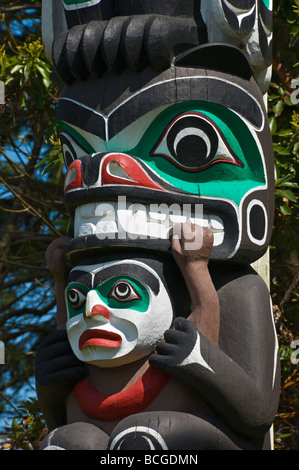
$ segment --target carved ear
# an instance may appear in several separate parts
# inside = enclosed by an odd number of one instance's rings
[[[210,43],[192,48],[176,57],[175,62],[176,66],[207,68],[237,76],[246,80],[250,80],[252,73],[249,63],[244,53],[237,48],[228,44],[218,43]]]

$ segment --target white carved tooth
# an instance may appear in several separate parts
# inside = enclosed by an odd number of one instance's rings
[[[121,229],[128,232],[131,225],[132,217],[132,212],[131,210],[123,209],[117,209],[117,220],[119,228],[120,229]]]
[[[181,213],[176,214],[174,213],[175,214],[170,214],[170,220],[173,224],[180,223],[185,223],[187,221],[187,217],[183,215],[179,214]]]
[[[214,232],[213,235],[214,235],[214,239],[213,246],[218,246],[223,243],[224,237],[224,232]]]
[[[209,217],[205,215],[204,214],[203,218],[195,218],[191,217],[190,219],[191,223],[194,223],[199,225],[203,227],[208,227],[209,225]]]
[[[130,232],[133,233],[142,235],[146,235],[147,229],[147,211],[145,207],[145,206],[138,204],[134,204],[132,208],[132,215],[130,228]]]
[[[80,226],[78,236],[82,236],[91,235],[95,233],[96,229],[95,225],[91,223],[84,223]]]
[[[112,203],[103,203],[97,204],[95,208],[95,212],[94,212],[96,216],[100,216],[114,214],[115,212],[115,204],[111,202]]]
[[[169,230],[168,224],[164,225],[164,223],[154,223],[150,222],[147,226],[147,235],[152,238],[155,239],[168,239],[169,237],[168,232],[169,232],[168,228]]]
[[[168,215],[168,211],[166,210],[161,209],[157,210],[157,211],[150,208],[149,211],[149,219],[152,220],[165,221]]]
[[[209,220],[211,228],[217,230],[224,230],[224,225],[222,219],[220,217],[216,216],[212,215],[214,216],[210,216]]]
[[[117,233],[117,230],[118,231],[116,222],[113,220],[108,220],[104,219],[106,220],[99,220],[96,225],[96,234]]]
[[[95,213],[96,204],[94,203],[88,203],[90,204],[85,204],[79,207],[79,210],[81,218],[90,218],[94,217]]]

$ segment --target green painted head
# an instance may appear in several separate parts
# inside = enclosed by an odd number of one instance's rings
[[[207,47],[183,55],[168,71],[160,73],[148,69],[138,74],[128,71],[118,76],[108,73],[101,80],[90,78],[84,83],[78,82],[64,89],[59,104],[62,149],[68,169],[65,185],[65,202],[74,213],[74,235],[79,239],[88,235],[91,246],[106,238],[128,238],[130,243],[150,245],[150,238],[155,247],[160,239],[162,249],[167,249],[168,227],[187,218],[214,230],[214,242],[212,259],[247,263],[259,258],[266,250],[271,232],[273,205],[273,159],[271,139],[262,97],[243,55],[236,50],[210,46],[206,55]],[[229,52],[230,59],[221,71],[212,68],[213,58]],[[241,73],[237,73],[235,63],[242,60]]]

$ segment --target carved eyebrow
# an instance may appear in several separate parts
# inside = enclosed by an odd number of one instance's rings
[[[158,279],[148,270],[139,265],[126,263],[118,264],[113,266],[109,266],[105,268],[99,272],[95,274],[94,283],[94,287],[101,284],[109,278],[118,276],[123,275],[130,276],[138,280],[140,280],[145,284],[149,286],[156,296],[159,292],[160,288]]]
[[[109,140],[138,118],[145,114],[165,104],[173,104],[183,101],[203,101],[212,102],[230,108],[250,122],[256,129],[261,130],[264,124],[264,117],[261,106],[256,98],[240,85],[211,74],[207,76],[195,75],[168,78],[167,80],[155,82],[143,88],[130,96],[123,97],[122,101],[112,108],[105,109],[101,112],[92,108],[92,104],[84,104],[66,96],[61,97],[58,104],[58,119],[80,127],[84,122],[84,130],[99,136],[103,140]],[[187,82],[193,84],[187,98],[184,86],[185,87]]]
[[[166,104],[174,104],[182,101],[203,101],[215,103],[230,108],[245,118],[256,128],[260,130],[264,124],[264,118],[261,106],[255,97],[251,95],[248,91],[241,86],[237,84],[212,75],[202,76],[191,75],[188,77],[178,77],[155,83],[142,89],[137,93],[131,96],[125,100],[109,113],[108,120],[109,140],[141,115],[139,110],[142,109],[142,114],[145,114],[153,109]],[[192,84],[187,100],[184,89],[187,79]],[[179,96],[184,97],[179,100]]]
[[[106,140],[106,121],[105,116],[88,106],[70,98],[66,97],[62,97],[58,104],[58,108],[57,113],[59,121],[66,121],[70,123],[79,127],[83,127],[85,131],[86,131],[99,136],[102,140]]]
[[[86,271],[75,269],[69,274],[67,281],[68,284],[72,282],[79,282],[84,285],[90,289],[92,289],[93,285],[92,278],[93,278],[92,274]]]

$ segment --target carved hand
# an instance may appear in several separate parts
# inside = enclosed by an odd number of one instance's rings
[[[196,224],[190,222],[179,224],[174,226],[170,233],[170,237],[172,241],[172,253],[178,265],[183,269],[186,264],[201,261],[208,263],[213,246],[213,234],[211,230],[206,227],[202,227]]]
[[[78,360],[74,354],[68,340],[66,330],[56,330],[42,341],[37,350],[35,368],[36,366],[36,380],[39,385],[55,386],[55,388],[66,388],[70,391],[77,382],[85,378],[86,374],[84,363]]]
[[[194,325],[188,320],[180,317],[175,319],[172,329],[166,330],[164,336],[164,342],[158,342],[156,346],[156,352],[150,356],[149,360],[151,365],[171,374],[171,369],[178,366],[183,363],[193,350],[196,343],[198,333]]]
[[[172,243],[172,254],[183,275],[191,298],[192,306],[192,310],[189,319],[203,335],[214,344],[218,343],[220,316],[219,300],[208,269],[209,258],[213,247],[213,234],[211,230],[191,223],[186,223],[179,226],[175,226],[170,235]]]
[[[36,388],[39,402],[49,430],[53,429],[59,426],[66,424],[66,401],[67,397],[77,383],[85,378],[87,374],[84,364],[77,359],[72,351],[68,341],[66,331],[62,330],[56,330],[41,342],[37,351],[35,364],[36,376]]]

